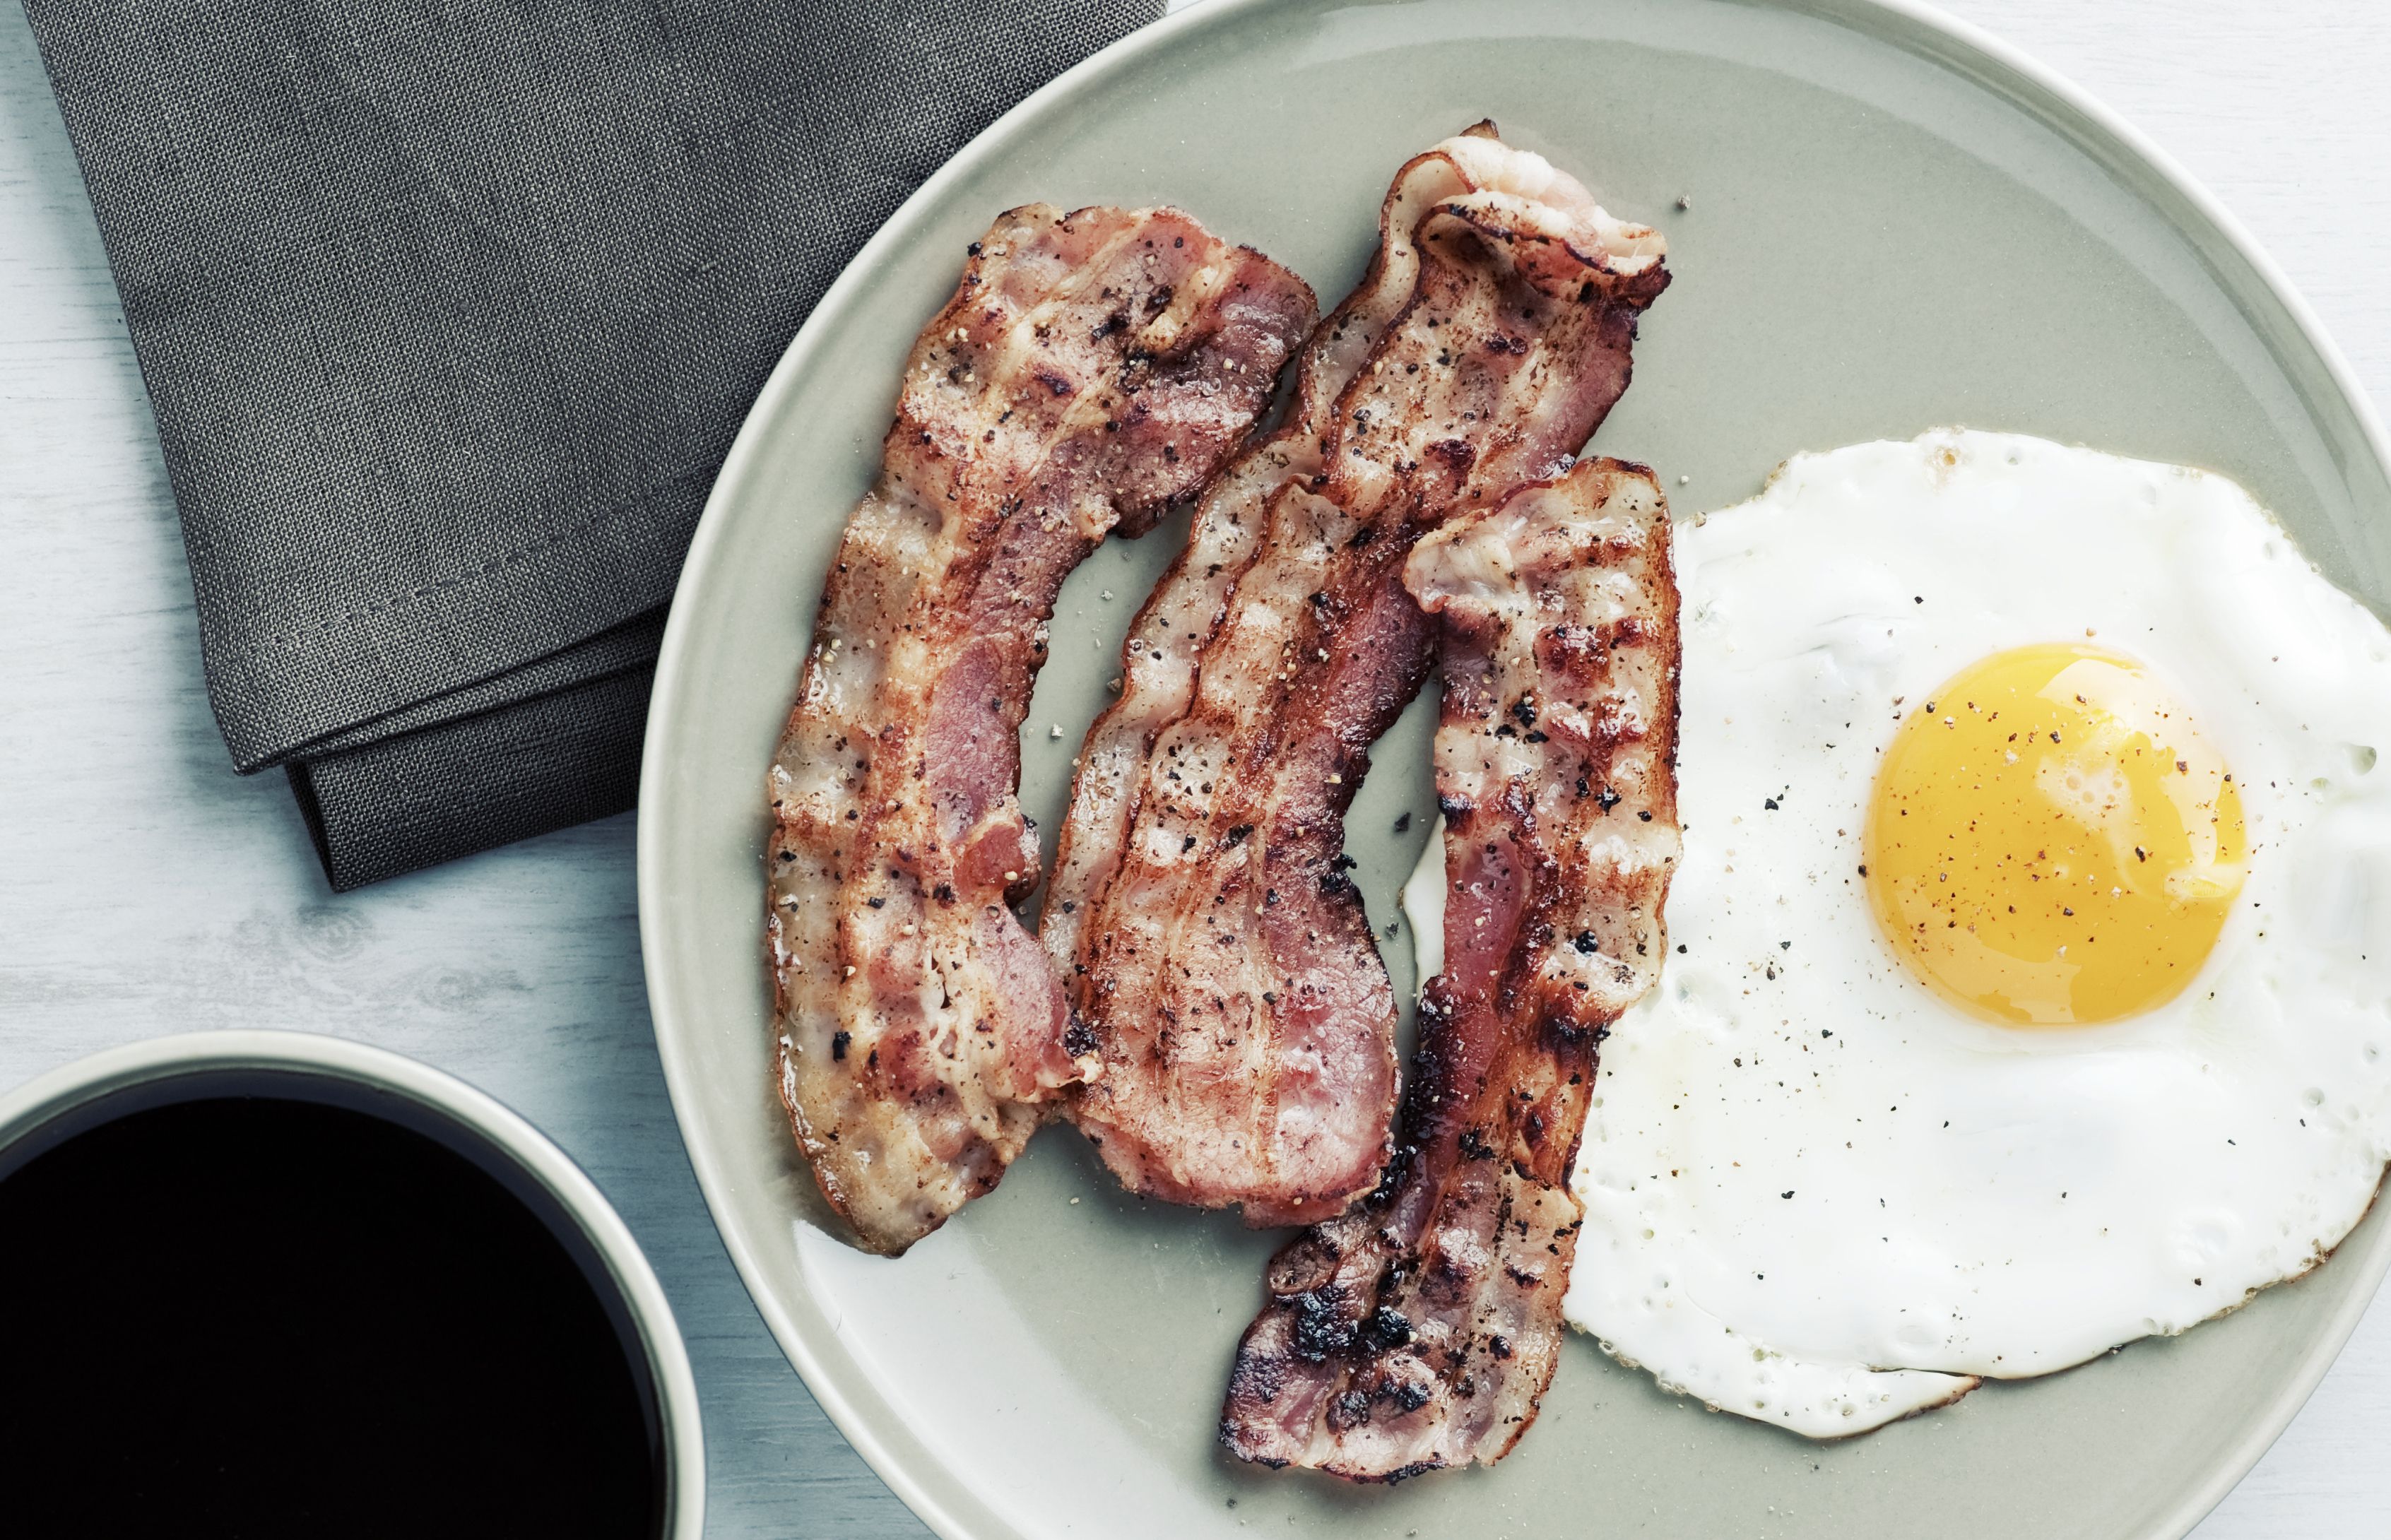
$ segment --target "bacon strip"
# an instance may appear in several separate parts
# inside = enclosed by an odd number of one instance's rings
[[[1598,1040],[1657,977],[1664,951],[1661,907],[1678,849],[1674,765],[1679,648],[1665,500],[1645,468],[1599,459],[1427,537],[1408,559],[1404,581],[1439,623],[1444,698],[1435,751],[1447,874],[1443,971],[1427,986],[1399,1155],[1378,1190],[1347,1214],[1313,1228],[1273,1260],[1269,1301],[1240,1344],[1223,1415],[1221,1440],[1243,1459],[1381,1482],[1505,1456],[1534,1417],[1565,1335],[1561,1309],[1583,1210],[1567,1185],[1591,1097]]]
[[[1370,1189],[1387,1158],[1396,1091],[1395,1000],[1359,899],[1342,874],[1342,819],[1374,742],[1422,684],[1428,665],[1428,627],[1399,576],[1414,542],[1452,516],[1566,467],[1627,383],[1636,317],[1668,282],[1658,235],[1611,220],[1576,182],[1480,126],[1415,158],[1399,172],[1382,210],[1380,249],[1364,281],[1323,325],[1305,352],[1289,422],[1229,469],[1199,506],[1187,547],[1139,615],[1126,646],[1123,696],[1094,725],[1084,746],[1040,933],[1070,975],[1072,1006],[1104,1067],[1065,1106],[1131,1190],[1205,1207],[1241,1203],[1253,1224],[1318,1221]]]
[[[1061,581],[1116,524],[1133,534],[1197,488],[1247,435],[1315,309],[1308,286],[1256,252],[1225,244],[1179,211],[1028,206],[1003,214],[977,244],[952,300],[926,327],[910,356],[879,481],[851,514],[821,607],[798,698],[772,767],[768,948],[775,986],[780,1094],[822,1190],[871,1249],[896,1254],[995,1184],[1040,1120],[1040,1103],[1097,1064],[1071,1037],[1061,980],[1011,908],[1038,884],[1039,845],[1017,803],[1020,727]]]

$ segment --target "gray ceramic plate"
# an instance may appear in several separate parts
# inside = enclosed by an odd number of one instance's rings
[[[2257,491],[2333,577],[2381,604],[2391,595],[2391,504],[2379,434],[2348,376],[2263,257],[2204,197],[2101,110],[1991,43],[1922,13],[1845,0],[1804,6],[1690,0],[1427,0],[1395,6],[1219,0],[1133,37],[1032,97],[936,176],[872,242],[815,313],[758,400],[713,494],[676,602],[653,697],[639,836],[643,936],[659,1044],[691,1157],[727,1243],[766,1319],[830,1415],[905,1501],[947,1536],[1295,1534],[1362,1535],[2175,1536],[2191,1526],[2280,1431],[2345,1339],[2391,1260],[2391,1229],[2376,1215],[2333,1264],[2224,1321],[2039,1382],[1990,1387],[1951,1410],[1828,1447],[1669,1398],[1580,1339],[1566,1355],[1538,1426],[1501,1468],[1371,1491],[1231,1467],[1211,1443],[1224,1371],[1274,1237],[1121,1197],[1066,1128],[1045,1132],[999,1191],[896,1262],[848,1249],[823,1215],[768,1085],[768,1005],[759,955],[764,768],[791,696],[825,561],[874,466],[904,353],[992,214],[1018,201],[1174,203],[1296,267],[1331,302],[1360,274],[1383,185],[1407,155],[1482,115],[1587,180],[1612,211],[1664,227],[1676,282],[1645,321],[1635,383],[1596,443],[1661,469],[1682,511],[1743,498],[1788,453],[1964,422],[2220,469]],[[1049,830],[1129,617],[1179,535],[1104,548],[1066,588],[1025,741],[1026,803]],[[1377,921],[1428,832],[1426,770],[1427,711],[1415,706],[1387,741],[1351,820],[1351,846]],[[1407,937],[1389,948],[1399,986],[1411,976]]]

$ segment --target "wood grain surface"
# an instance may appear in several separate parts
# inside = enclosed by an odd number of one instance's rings
[[[925,1534],[829,1426],[759,1322],[711,1227],[678,1139],[649,1028],[636,934],[631,820],[619,817],[336,899],[328,892],[280,777],[235,778],[205,703],[187,570],[138,378],[87,203],[20,10],[0,6],[0,1087],[9,1087],[98,1048],[165,1032],[239,1025],[333,1031],[418,1055],[488,1090],[533,1119],[591,1172],[640,1237],[675,1303],[704,1395],[716,1536],[917,1536]],[[2375,0],[2288,0],[2266,7],[2212,0],[1961,0],[1950,7],[2068,74],[2151,134],[2242,216],[2317,307],[2379,404],[2391,400],[2391,290],[2383,278],[2391,216],[2391,6]],[[2378,1304],[2333,1373],[2281,1442],[2198,1533],[2205,1540],[2298,1534],[2326,1540],[2382,1534],[2391,1500],[2391,1309]]]

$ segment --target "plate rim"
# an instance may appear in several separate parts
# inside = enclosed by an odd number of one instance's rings
[[[1232,25],[1276,0],[1196,0],[1083,58],[999,116],[915,189],[861,247],[815,304],[753,400],[704,502],[669,611],[653,675],[637,812],[636,887],[644,977],[653,1031],[678,1131],[715,1227],[753,1304],[821,1411],[889,1490],[941,1540],[993,1540],[991,1532],[976,1528],[890,1443],[829,1370],[833,1354],[863,1372],[829,1332],[817,1340],[767,1288],[746,1235],[729,1219],[730,1184],[691,1128],[699,1109],[679,1044],[692,1029],[675,1004],[689,960],[676,956],[664,937],[664,778],[645,771],[665,758],[694,615],[690,575],[707,566],[771,421],[820,349],[831,318],[852,303],[956,182],[1003,152],[1028,122],[1106,75],[1170,49],[1192,32]],[[2154,207],[2168,225],[2204,249],[2204,224],[2276,304],[2346,408],[2379,471],[2391,480],[2391,441],[2372,398],[2303,294],[2241,219],[2161,146],[2095,96],[1998,35],[1919,0],[1743,0],[1756,7],[1816,17],[1956,71],[2069,138],[2097,162],[2129,174],[2128,190]],[[2340,1256],[2366,1279],[2351,1290],[2241,1442],[2136,1540],[2182,1540],[2255,1467],[2312,1396],[2391,1273],[2391,1226],[2382,1226],[2359,1256]]]

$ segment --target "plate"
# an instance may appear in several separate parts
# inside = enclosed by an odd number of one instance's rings
[[[1237,1468],[1211,1442],[1226,1369],[1275,1236],[1122,1196],[1067,1128],[1042,1132],[1000,1189],[895,1262],[850,1250],[821,1207],[772,1096],[761,940],[764,771],[793,692],[826,560],[872,475],[907,347],[952,286],[964,245],[1013,203],[1171,202],[1297,268],[1333,304],[1363,269],[1385,184],[1408,155],[1481,116],[1586,180],[1611,211],[1666,231],[1675,283],[1645,319],[1635,382],[1595,444],[1661,469],[1681,512],[1741,499],[1789,453],[1963,422],[2223,471],[2273,507],[2325,574],[2382,607],[2391,592],[2391,489],[2380,432],[2348,374],[2270,264],[2208,198],[2104,110],[1997,44],[1928,12],[1895,6],[1670,0],[1216,0],[1118,44],[1021,105],[935,176],[870,243],[819,306],[763,391],[716,485],[674,603],[652,705],[639,834],[642,935],[660,1052],[691,1160],[730,1250],[769,1325],[836,1424],[904,1500],[944,1536],[1503,1536],[1602,1531],[1652,1535],[2176,1537],[2255,1462],[2320,1378],[2391,1262],[2391,1227],[2372,1218],[2331,1265],[2222,1321],[2040,1381],[1988,1387],[1950,1410],[1823,1447],[1671,1397],[1574,1339],[1536,1428],[1501,1467],[1374,1490]],[[1025,804],[1049,832],[1058,823],[1070,755],[1104,695],[1129,618],[1184,528],[1170,523],[1140,542],[1110,541],[1066,586],[1024,739]],[[1423,703],[1385,741],[1348,824],[1359,881],[1380,925],[1432,822]],[[1407,936],[1387,949],[1399,990],[1412,982]]]

